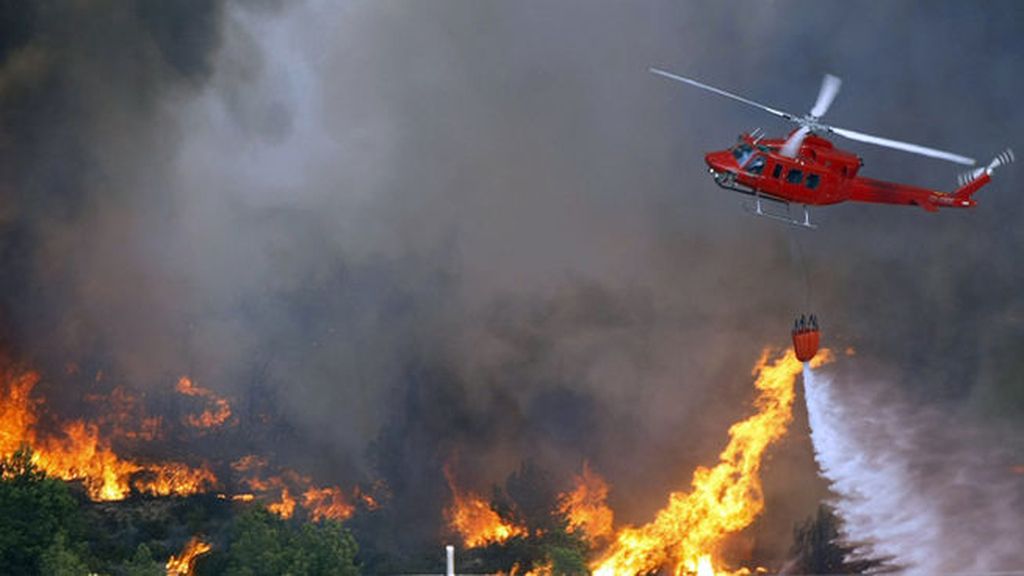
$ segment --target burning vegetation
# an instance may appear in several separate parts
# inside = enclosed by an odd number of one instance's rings
[[[354,501],[358,498],[368,507],[375,506],[375,501],[366,499],[357,487],[352,496],[346,496],[339,487],[331,486],[322,487],[315,485],[310,477],[289,469],[284,469],[271,473],[267,459],[254,455],[247,455],[232,463],[231,468],[241,476],[240,484],[261,495],[259,499],[264,502],[268,510],[283,518],[291,518],[295,512],[297,505],[300,505],[314,522],[323,519],[344,520],[350,517],[355,509]],[[252,500],[257,498],[251,493],[234,494],[232,498],[242,500]]]
[[[512,476],[505,490],[490,500],[459,485],[451,461],[442,468],[451,498],[443,513],[449,530],[458,535],[471,560],[475,557],[502,573],[537,576],[588,571],[601,576],[647,574],[666,570],[674,574],[722,575],[720,552],[724,539],[750,525],[765,507],[759,474],[765,450],[785,434],[791,417],[795,381],[803,367],[791,351],[775,357],[766,349],[753,370],[757,394],[752,415],[730,427],[729,440],[714,466],[697,468],[688,489],[669,493],[668,502],[647,525],[618,527],[608,500],[612,487],[586,462],[567,489],[549,498],[539,519],[536,506],[524,508],[523,501],[552,481],[528,465]],[[88,498],[97,502],[121,501],[135,494],[152,497],[212,494],[227,506],[256,504],[283,522],[300,516],[315,524],[348,520],[361,511],[371,518],[380,510],[380,497],[387,494],[380,482],[368,491],[358,487],[348,491],[314,482],[311,476],[272,463],[265,455],[247,454],[236,458],[227,465],[124,457],[114,449],[118,442],[133,446],[158,441],[168,432],[167,418],[146,415],[139,400],[121,386],[106,395],[91,394],[96,404],[107,398],[117,414],[60,421],[39,391],[39,374],[7,367],[0,385],[0,449],[5,455],[30,446],[32,464],[50,476],[81,483]],[[174,392],[201,405],[189,405],[180,425],[201,432],[238,425],[229,400],[182,377],[174,387]],[[217,549],[213,542],[195,536],[165,563],[168,574],[193,574],[198,558]],[[814,359],[815,366],[830,360],[827,350]],[[489,564],[479,559],[496,554],[505,559]],[[133,423],[142,423],[143,432],[135,433]]]
[[[446,465],[444,472],[452,495],[452,503],[446,511],[446,517],[452,529],[461,536],[466,547],[473,548],[502,543],[514,537],[527,535],[526,528],[502,518],[486,499],[476,494],[462,490],[457,485],[450,465]]]
[[[614,514],[606,503],[609,488],[605,480],[593,471],[588,464],[584,463],[581,474],[574,478],[574,489],[559,496],[558,510],[566,519],[569,531],[583,533],[595,542],[602,542],[612,535]]]
[[[607,483],[586,464],[574,480],[573,487],[558,496],[552,515],[561,520],[566,536],[583,539],[581,549],[591,555],[589,569],[594,575],[609,576],[650,574],[665,570],[672,574],[708,576],[727,573],[716,566],[723,563],[719,555],[721,546],[727,537],[749,526],[765,507],[759,472],[765,451],[784,435],[791,420],[796,380],[804,367],[791,350],[775,357],[766,349],[753,370],[758,394],[754,401],[755,414],[729,427],[729,441],[713,467],[700,467],[694,472],[689,491],[675,491],[668,496],[668,502],[646,525],[614,527],[614,516],[606,501],[609,491]],[[461,535],[465,546],[473,548],[499,545],[515,538],[535,538],[551,536],[540,531],[533,533],[499,513],[500,508],[478,496],[459,489],[446,469],[453,500],[447,515],[451,529]],[[543,558],[524,569],[517,563],[507,573],[547,574],[551,571],[551,558]],[[829,352],[824,351],[811,363],[816,367],[830,360]],[[736,573],[750,573],[748,568],[740,568]]]
[[[208,430],[217,428],[227,424],[232,415],[228,401],[209,390],[195,385],[190,378],[184,376],[179,379],[176,388],[178,392],[186,396],[198,398],[207,403],[199,415],[192,414],[186,415],[186,421],[189,426],[203,430]]]
[[[0,546],[0,572],[35,574],[96,572],[86,565],[104,567],[100,572],[152,573],[161,564],[169,576],[219,574],[232,565],[243,573],[262,574],[243,567],[258,555],[268,573],[302,573],[311,562],[339,566],[342,574],[354,574],[355,541],[339,522],[350,517],[357,507],[366,510],[376,507],[380,488],[347,492],[336,486],[315,484],[311,476],[269,462],[267,457],[246,455],[229,462],[189,462],[126,454],[151,453],[197,437],[188,433],[197,423],[202,431],[236,425],[229,400],[182,378],[170,393],[204,402],[196,413],[188,404],[183,418],[152,417],[145,413],[144,403],[121,386],[108,393],[88,392],[82,410],[97,406],[101,411],[94,417],[65,418],[46,398],[40,374],[6,364],[0,374],[0,505],[4,518],[18,518],[19,525],[39,526],[40,534],[18,529],[8,545]],[[202,526],[213,538],[195,536],[183,544],[174,533],[191,526]],[[127,542],[139,546],[123,565],[112,563]],[[259,542],[260,550],[233,552],[239,540]],[[278,546],[269,563],[257,553]],[[132,423],[143,423],[143,433],[132,433]],[[68,565],[46,565],[51,557]],[[179,422],[186,432],[175,431],[172,422]],[[46,550],[31,552],[39,541]],[[82,487],[70,491],[63,482]],[[91,543],[86,548],[79,539],[87,537]],[[80,559],[78,550],[92,551]],[[156,553],[167,560],[157,564]]]
[[[78,418],[58,424],[49,432],[41,426],[41,415],[46,409],[46,400],[32,395],[39,381],[39,375],[30,371],[20,371],[7,367],[0,385],[0,453],[8,455],[24,444],[32,448],[36,464],[47,474],[70,481],[81,481],[91,499],[105,501],[125,499],[132,491],[155,496],[188,495],[211,489],[216,483],[216,477],[205,464],[194,466],[172,461],[145,462],[122,458],[115,452],[109,439],[101,435],[99,425]]]
[[[0,385],[0,454],[9,455],[24,445],[32,449],[34,463],[48,475],[82,484],[90,499],[97,501],[118,501],[135,494],[154,496],[184,496],[214,491],[225,487],[208,463],[188,464],[183,462],[122,457],[113,447],[118,440],[133,444],[156,440],[160,434],[159,417],[133,416],[131,412],[139,409],[139,402],[122,388],[115,388],[109,397],[114,410],[95,421],[76,419],[63,421],[47,411],[46,399],[35,394],[40,378],[37,373],[6,367]],[[283,518],[291,518],[299,506],[314,522],[322,519],[343,520],[352,515],[356,499],[366,506],[376,506],[373,495],[358,488],[350,495],[335,486],[319,486],[308,476],[287,468],[270,466],[266,458],[248,454],[231,463],[232,486],[246,489],[219,493],[223,498],[241,502],[258,501]],[[205,431],[232,424],[232,412],[228,400],[182,376],[174,390],[187,397],[200,399],[205,403],[199,414],[189,413],[183,418],[184,425]],[[143,424],[140,432],[127,424],[134,419]],[[97,402],[104,399],[103,395],[91,394],[91,399]]]
[[[194,572],[196,560],[201,556],[210,552],[212,548],[210,544],[204,541],[196,535],[189,540],[180,554],[172,556],[166,563],[167,576],[192,576]]]

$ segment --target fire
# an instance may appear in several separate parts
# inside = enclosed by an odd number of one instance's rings
[[[209,552],[212,548],[210,544],[202,540],[198,537],[194,535],[187,543],[180,555],[170,557],[166,564],[166,572],[167,576],[192,576],[196,560],[201,556]]]
[[[48,473],[67,480],[76,479],[82,481],[90,497],[96,500],[118,500],[126,498],[130,491],[129,481],[132,475],[142,470],[141,465],[119,458],[105,441],[100,438],[97,427],[76,419],[64,426],[62,436],[36,440],[33,433],[29,444],[33,447],[35,463]]]
[[[40,379],[36,372],[16,370],[5,364],[0,364],[0,455],[8,455],[27,444],[33,450],[33,460],[46,474],[70,481],[81,481],[90,499],[104,501],[122,500],[133,493],[161,496],[198,494],[218,485],[218,478],[207,465],[195,467],[178,462],[141,462],[125,458],[115,453],[113,441],[133,443],[154,439],[160,435],[162,419],[145,415],[137,398],[123,388],[117,386],[108,394],[86,393],[84,401],[107,409],[95,422],[78,419],[61,422],[44,412],[45,402],[32,394]],[[355,511],[354,500],[370,508],[378,506],[375,496],[357,487],[350,499],[339,487],[315,485],[311,478],[288,469],[278,469],[276,475],[267,474],[268,462],[251,454],[234,462],[231,467],[240,477],[239,484],[249,491],[222,494],[223,498],[243,502],[259,501],[275,514],[290,519],[300,505],[313,521],[348,519]],[[232,415],[229,402],[185,377],[176,382],[175,390],[182,395],[203,399],[208,406],[201,414],[188,416],[183,423],[204,430],[231,422]],[[382,486],[374,486],[375,493]]]
[[[216,476],[205,465],[196,469],[180,463],[170,462],[156,467],[151,467],[143,471],[132,480],[132,486],[136,491],[156,496],[183,495],[194,494],[204,491],[216,483]]]
[[[453,502],[446,512],[450,527],[462,536],[465,546],[473,548],[495,543],[501,543],[515,536],[526,536],[525,528],[503,520],[499,514],[493,510],[488,502],[476,494],[461,491],[456,485],[450,469],[447,465],[444,470],[453,498]]]
[[[212,408],[207,408],[199,415],[188,415],[185,422],[194,428],[203,429],[210,429],[222,426],[231,418],[232,414],[228,401],[208,389],[198,386],[188,377],[182,376],[177,383],[176,390],[183,395],[200,398],[212,404]]]
[[[613,526],[613,511],[607,506],[606,501],[609,489],[607,484],[601,477],[591,470],[588,464],[584,463],[582,473],[574,478],[575,489],[559,496],[559,511],[568,519],[568,527],[570,531],[583,531],[592,541],[606,538],[612,534]]]
[[[267,475],[265,470],[269,467],[266,460],[253,455],[248,455],[234,462],[231,467],[237,472],[245,475],[241,482],[255,492],[261,493],[261,500],[265,502],[268,510],[284,518],[292,518],[299,503],[314,522],[327,519],[341,521],[349,518],[355,513],[355,508],[344,495],[340,488],[332,486],[320,487],[314,484],[311,478],[288,469],[282,469],[278,475]],[[246,502],[257,498],[252,494],[246,494]],[[299,494],[301,499],[297,499],[293,494]],[[362,494],[357,487],[356,494]]]
[[[296,504],[295,500],[291,495],[287,487],[282,487],[280,494],[280,501],[270,503],[267,507],[269,511],[283,518],[288,519],[293,516]]]
[[[753,371],[758,395],[754,403],[756,413],[729,428],[729,441],[713,468],[700,467],[694,472],[690,492],[672,492],[668,503],[649,524],[637,527],[625,527],[619,531],[613,544],[592,567],[595,576],[617,576],[649,573],[671,565],[674,574],[715,575],[711,556],[725,536],[748,526],[762,511],[764,504],[759,472],[763,455],[767,447],[784,435],[792,416],[791,409],[795,393],[794,384],[803,367],[791,350],[771,362],[766,349]],[[830,360],[828,351],[822,351],[811,365],[817,366]]]
[[[357,500],[361,501],[368,510],[377,510],[380,506],[380,499],[372,493],[366,491],[357,485],[354,491],[354,495]],[[383,492],[385,488],[383,482],[377,482],[371,489],[377,492]]]
[[[346,501],[340,489],[336,487],[330,487],[318,488],[312,485],[303,494],[303,507],[308,510],[311,518],[314,522],[324,519],[345,519],[351,517],[354,511],[353,506]]]
[[[0,384],[0,454],[10,454],[26,443],[33,449],[33,461],[48,474],[67,480],[81,481],[92,500],[120,500],[128,496],[133,488],[139,492],[157,495],[183,495],[194,494],[216,483],[216,477],[206,467],[192,468],[182,463],[141,463],[125,459],[116,454],[107,438],[101,437],[98,425],[82,420],[72,420],[60,426],[58,432],[45,434],[38,431],[39,411],[44,402],[32,397],[32,392],[40,379],[35,372],[18,372],[7,368],[0,376],[3,380]]]

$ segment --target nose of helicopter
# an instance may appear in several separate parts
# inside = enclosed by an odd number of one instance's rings
[[[705,155],[705,160],[709,168],[709,171],[713,176],[730,172],[736,172],[737,166],[734,158],[729,150],[718,151],[710,152]]]

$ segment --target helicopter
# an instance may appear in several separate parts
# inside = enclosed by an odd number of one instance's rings
[[[960,174],[957,190],[948,193],[921,187],[858,176],[863,160],[855,154],[838,148],[824,136],[832,135],[970,166],[977,164],[972,158],[928,147],[828,125],[821,121],[840,89],[842,81],[831,73],[824,76],[817,98],[809,113],[801,116],[780,110],[689,78],[656,68],[649,68],[650,72],[666,78],[700,88],[757,108],[798,125],[784,138],[767,138],[760,129],[741,134],[736,145],[728,149],[706,153],[705,158],[710,174],[718,186],[755,197],[755,206],[750,211],[756,215],[811,229],[818,227],[810,221],[808,206],[824,206],[848,201],[915,206],[934,213],[940,208],[970,208],[976,205],[973,195],[990,181],[995,169],[1014,161],[1013,151],[1008,148],[999,154],[988,164]],[[762,200],[785,205],[786,214],[766,210]],[[791,204],[803,205],[803,219],[792,218],[790,209]]]

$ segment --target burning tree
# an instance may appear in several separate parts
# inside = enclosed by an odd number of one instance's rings
[[[457,486],[450,471],[446,470],[453,501],[447,512],[451,530],[461,535],[479,569],[538,574],[586,572],[583,558],[595,557],[589,568],[598,576],[638,575],[667,570],[675,574],[714,575],[719,547],[729,535],[748,527],[764,508],[760,471],[765,451],[785,434],[791,420],[796,380],[804,368],[790,350],[775,357],[766,349],[752,371],[758,393],[752,415],[730,427],[729,440],[713,467],[699,467],[693,474],[689,490],[670,493],[667,504],[648,525],[613,528],[613,513],[605,501],[610,489],[603,479],[586,465],[570,490],[556,496],[545,473],[528,462],[512,474],[490,502]],[[827,350],[813,362],[816,366],[830,360]]]
[[[467,560],[476,570],[517,574],[558,574],[571,575],[587,573],[585,559],[591,547],[579,525],[574,525],[570,517],[572,505],[566,494],[559,495],[552,489],[553,483],[548,473],[529,459],[507,478],[503,488],[496,487],[490,500],[457,486],[449,466],[445,469],[453,499],[446,512],[450,529],[461,537],[464,545],[469,548]]]

